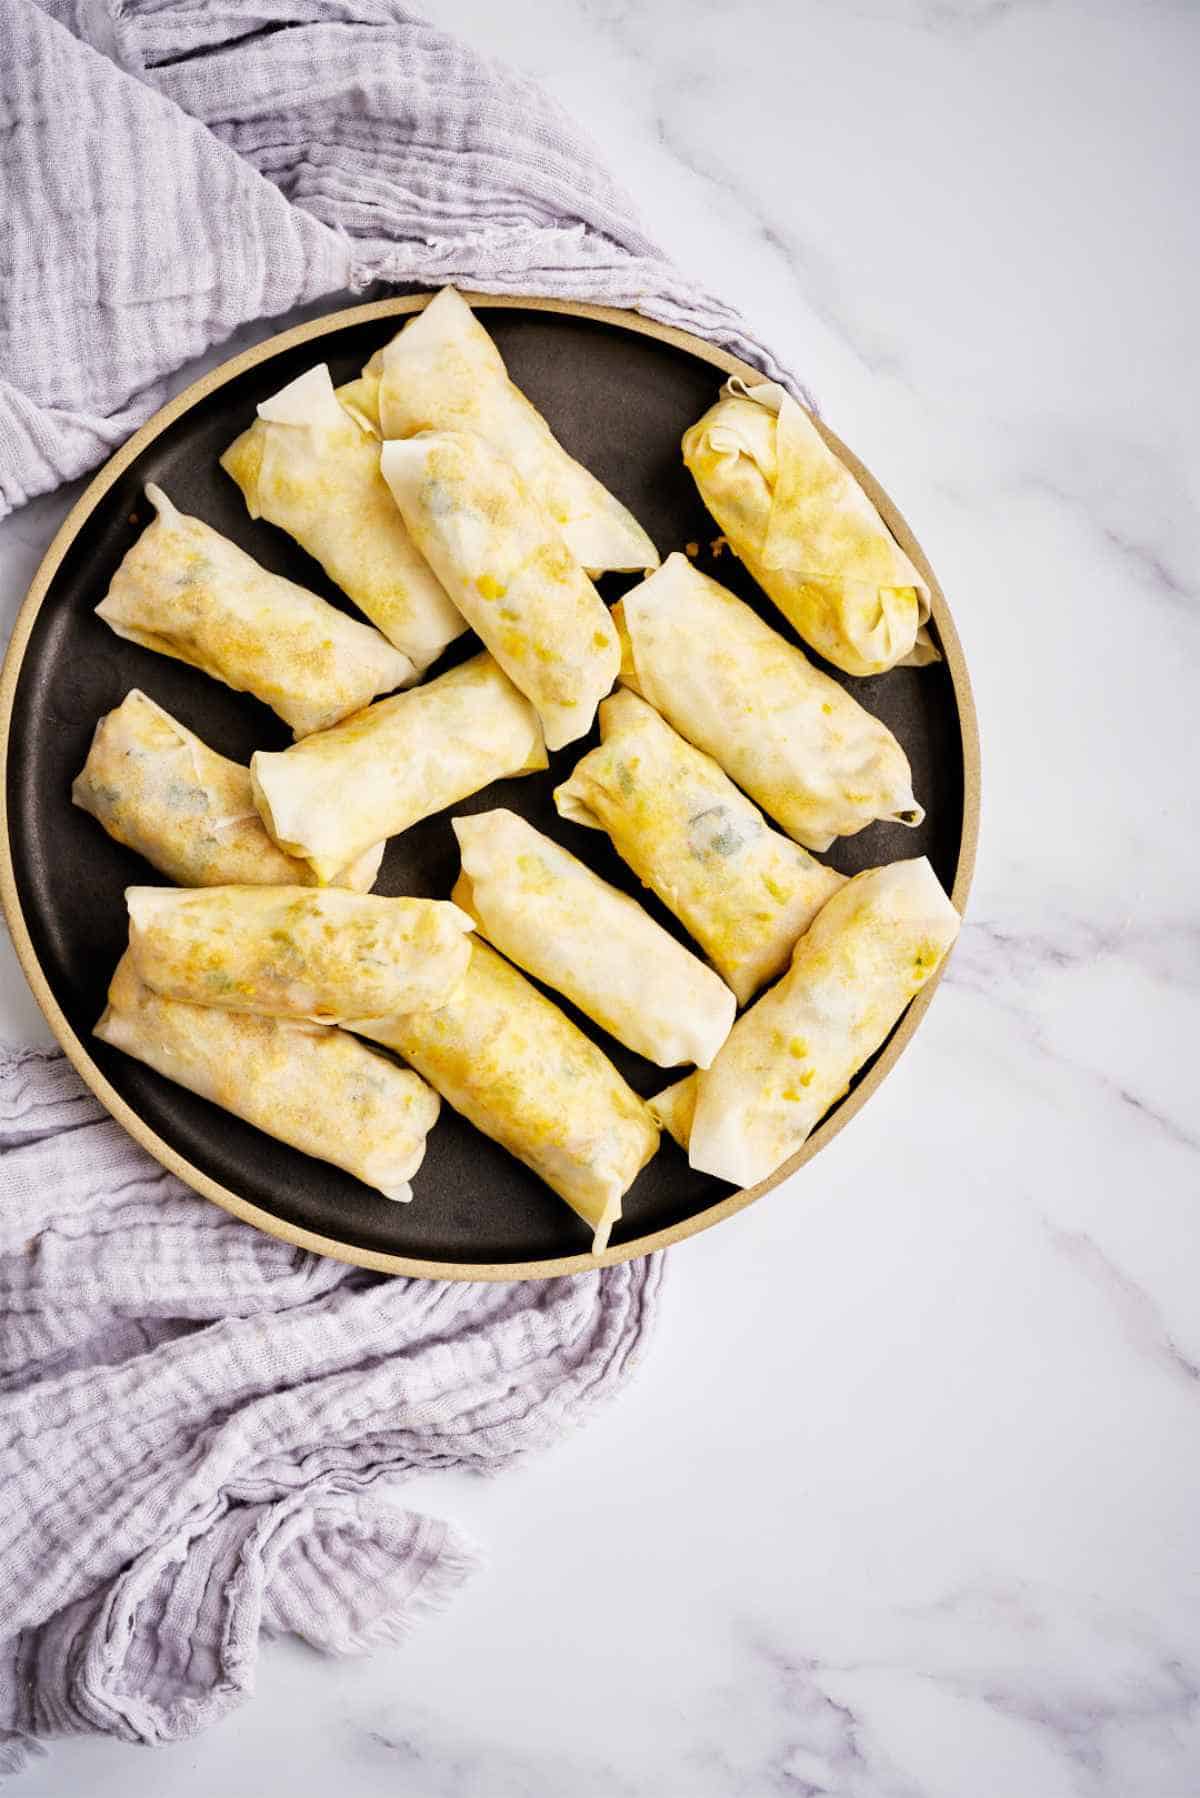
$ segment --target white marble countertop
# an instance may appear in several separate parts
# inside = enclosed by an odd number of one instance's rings
[[[491,1559],[450,1611],[370,1662],[329,1662],[287,1643],[266,1648],[257,1699],[208,1736],[152,1755],[95,1740],[59,1745],[22,1780],[26,1797],[288,1792],[410,1798],[1192,1798],[1200,1788],[1200,1309],[1196,1306],[1200,1135],[1196,1053],[1200,950],[1194,720],[1200,674],[1200,549],[1186,487],[1196,439],[1195,342],[1200,270],[1190,212],[1196,176],[1200,12],[1169,0],[509,0],[438,0],[436,16],[543,79],[599,140],[678,262],[732,300],[805,380],[914,525],[950,596],[975,680],[984,744],[983,842],[969,925],[927,1023],[868,1109],[789,1188],[673,1253],[662,1333],[632,1389],[576,1437],[491,1484],[431,1476],[406,1489],[413,1502],[464,1521]],[[0,527],[0,590],[7,622],[68,501],[37,502]],[[0,974],[0,1035],[47,1038],[7,945]]]

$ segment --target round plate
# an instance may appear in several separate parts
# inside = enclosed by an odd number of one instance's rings
[[[669,1137],[630,1191],[610,1248],[598,1259],[587,1252],[588,1228],[532,1174],[444,1105],[408,1206],[392,1204],[338,1169],[289,1149],[90,1037],[127,932],[123,888],[155,876],[70,801],[70,782],[84,762],[96,721],[138,685],[220,752],[245,762],[255,748],[284,748],[289,733],[268,709],[183,665],[118,639],[93,614],[117,565],[152,516],[142,487],[155,480],[184,511],[197,514],[274,570],[352,610],[315,563],[278,529],[252,520],[217,458],[263,400],[317,361],[328,361],[335,382],[349,379],[429,295],[365,305],[292,329],[213,370],[144,425],[94,479],[55,537],[17,620],[0,687],[4,825],[0,838],[0,890],[17,953],[50,1026],[88,1085],[129,1132],[170,1170],[233,1213],[292,1243],[377,1269],[442,1278],[507,1279],[573,1272],[645,1253],[719,1221],[784,1179],[832,1138],[883,1079],[929,1004],[933,983],[918,996],[882,1050],[798,1154],[770,1179],[743,1193],[692,1169]],[[631,508],[663,552],[698,543],[699,562],[787,635],[788,626],[729,553],[712,559],[716,530],[680,460],[680,435],[712,402],[724,374],[757,372],[704,342],[628,313],[581,305],[473,296],[513,375],[564,444]],[[830,670],[899,736],[927,817],[919,831],[879,824],[837,844],[828,859],[845,873],[925,853],[961,912],[972,871],[978,812],[978,745],[968,678],[947,605],[922,553],[886,495],[828,430],[827,440],[856,474],[932,588],[934,631],[946,658],[937,666],[858,681]],[[551,757],[550,775],[498,782],[455,810],[510,806],[629,892],[685,942],[683,930],[631,876],[603,835],[559,820],[550,794],[596,739],[594,735]],[[390,841],[376,892],[446,897],[458,867],[449,813],[441,813]],[[649,1096],[673,1078],[618,1046],[578,1015],[638,1092]],[[612,575],[599,584],[611,602],[637,578]],[[439,669],[479,647],[470,635],[451,648]]]

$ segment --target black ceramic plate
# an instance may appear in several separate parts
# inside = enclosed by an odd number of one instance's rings
[[[4,674],[3,717],[7,723],[5,899],[15,943],[42,1007],[76,1065],[117,1116],[151,1151],[209,1196],[277,1234],[365,1264],[449,1277],[515,1277],[589,1266],[587,1227],[532,1174],[444,1106],[409,1206],[391,1204],[343,1172],[287,1148],[91,1038],[126,932],[123,888],[160,878],[70,802],[70,782],[84,761],[97,719],[138,685],[222,753],[246,762],[256,748],[282,748],[291,737],[270,710],[178,663],[117,639],[93,614],[118,563],[152,516],[142,487],[157,481],[182,510],[200,515],[272,569],[351,609],[314,563],[280,531],[248,517],[239,491],[217,466],[220,453],[253,418],[255,405],[317,361],[328,361],[335,382],[351,378],[421,299],[356,308],[285,334],[211,373],[148,424],[92,483],[50,550],[18,621]],[[698,543],[699,565],[732,587],[780,630],[789,628],[728,552],[714,563],[709,545],[717,534],[680,459],[680,435],[711,403],[734,359],[626,313],[478,299],[513,377],[545,415],[561,441],[631,508],[663,552]],[[860,682],[830,671],[897,734],[909,757],[927,820],[917,832],[880,824],[838,844],[828,859],[845,873],[925,853],[962,909],[975,845],[976,751],[969,687],[945,604],[938,593],[934,624],[946,661]],[[715,1221],[751,1197],[693,1170],[668,1138],[630,1191],[606,1260],[639,1253]],[[510,806],[629,892],[678,937],[683,930],[631,876],[603,835],[560,820],[550,794],[595,739],[594,735],[551,757],[550,774],[496,783],[456,810]],[[390,841],[376,891],[446,897],[458,868],[448,812]],[[807,1159],[879,1081],[928,1002],[927,992],[802,1154]],[[671,1079],[577,1017],[644,1096]],[[903,523],[867,476],[868,487],[910,553],[927,568]],[[476,638],[466,636],[433,672],[476,651]],[[615,575],[600,584],[612,602],[636,578]]]

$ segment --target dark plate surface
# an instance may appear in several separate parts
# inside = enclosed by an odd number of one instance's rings
[[[255,405],[317,361],[328,360],[335,382],[350,378],[404,320],[376,317],[274,353],[203,395],[145,444],[84,520],[50,578],[15,682],[9,731],[7,789],[12,877],[36,958],[49,989],[104,1076],[145,1124],[198,1170],[278,1220],[335,1240],[347,1256],[365,1250],[435,1262],[485,1266],[575,1256],[588,1248],[587,1227],[533,1175],[444,1106],[409,1206],[392,1205],[340,1171],[284,1147],[90,1037],[127,932],[123,889],[162,878],[69,802],[98,718],[138,685],[219,751],[245,762],[257,747],[282,748],[291,736],[270,710],[178,663],[119,640],[93,614],[119,561],[153,515],[142,490],[150,480],[273,569],[352,610],[315,564],[279,530],[248,517],[239,491],[218,466],[218,455],[253,418]],[[721,371],[675,343],[582,315],[500,305],[483,314],[515,379],[545,415],[562,442],[634,510],[663,553],[697,542],[700,562],[788,635],[790,629],[728,552],[714,561],[709,547],[717,532],[679,458],[681,433],[714,401]],[[845,872],[926,853],[950,892],[964,839],[964,728],[947,663],[863,681],[829,671],[897,734],[909,757],[927,821],[916,831],[881,824],[839,843],[826,859]],[[500,782],[463,803],[461,812],[508,805],[629,892],[682,940],[683,929],[634,879],[602,834],[565,823],[553,810],[552,791],[596,739],[594,735],[552,756],[550,774]],[[629,1193],[612,1247],[686,1224],[733,1190],[692,1170],[665,1135],[663,1147]],[[376,892],[446,897],[458,870],[456,847],[447,812],[390,841]],[[650,1095],[671,1079],[577,1017],[639,1093]],[[432,674],[479,647],[471,634],[454,646]],[[612,575],[599,584],[614,601],[636,578]]]

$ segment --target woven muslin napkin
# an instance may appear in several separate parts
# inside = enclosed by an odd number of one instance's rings
[[[87,1730],[153,1743],[194,1733],[251,1691],[260,1631],[290,1631],[329,1651],[350,1652],[399,1636],[422,1608],[444,1600],[472,1567],[473,1550],[449,1524],[403,1509],[392,1490],[399,1475],[444,1465],[491,1470],[557,1434],[621,1384],[640,1353],[655,1310],[662,1270],[649,1260],[569,1279],[500,1287],[371,1277],[264,1237],[188,1192],[109,1121],[60,1056],[16,1051],[0,1061],[0,1772],[15,1770],[37,1738]],[[461,285],[627,305],[720,342],[779,379],[785,375],[727,308],[697,292],[643,234],[630,203],[549,98],[390,0],[0,0],[0,514],[92,467],[163,401],[166,376],[247,321],[370,282]]]

